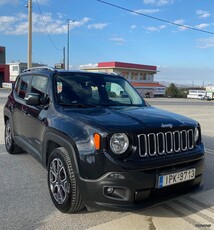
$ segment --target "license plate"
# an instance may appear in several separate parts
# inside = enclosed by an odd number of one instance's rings
[[[174,173],[170,174],[163,175],[159,176],[158,184],[158,188],[160,188],[175,184],[180,183],[182,182],[191,180],[195,178],[195,168],[191,169],[190,169]]]

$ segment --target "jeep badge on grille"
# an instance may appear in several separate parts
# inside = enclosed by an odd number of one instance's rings
[[[164,128],[173,128],[173,125],[171,124],[161,124],[161,127]]]

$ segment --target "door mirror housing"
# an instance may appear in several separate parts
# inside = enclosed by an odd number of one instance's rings
[[[40,94],[36,93],[27,93],[25,96],[24,100],[25,100],[27,105],[39,105],[41,104],[40,99]]]

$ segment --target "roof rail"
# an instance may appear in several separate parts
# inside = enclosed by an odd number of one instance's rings
[[[41,70],[39,71],[43,70],[56,71],[56,69],[52,67],[44,66],[37,66],[39,67],[34,67],[23,70],[22,73],[27,72],[35,71],[38,70],[36,71]]]

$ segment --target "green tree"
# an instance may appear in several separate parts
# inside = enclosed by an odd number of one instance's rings
[[[178,89],[175,85],[174,83],[171,83],[167,89],[166,90],[165,95],[168,97],[175,97],[176,98],[180,96],[179,90]]]

